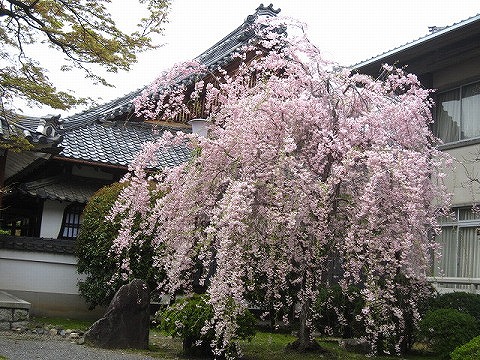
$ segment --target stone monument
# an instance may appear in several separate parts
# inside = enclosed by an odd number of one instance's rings
[[[85,342],[91,345],[104,348],[127,348],[148,349],[150,319],[149,302],[150,302],[148,288],[146,284],[143,280],[135,279],[128,284],[124,285],[118,290],[102,318],[95,322],[85,334]]]

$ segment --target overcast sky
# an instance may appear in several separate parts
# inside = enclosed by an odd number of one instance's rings
[[[397,1],[379,0],[274,0],[274,9],[281,8],[280,15],[295,18],[307,24],[309,37],[324,53],[325,57],[346,66],[362,61],[428,34],[428,26],[447,26],[480,13],[480,1],[476,0],[403,0]],[[262,1],[256,0],[173,0],[168,22],[165,26],[165,35],[157,40],[165,45],[155,51],[141,54],[138,61],[129,73],[108,74],[108,80],[117,86],[113,89],[93,85],[79,76],[71,76],[67,73],[59,74],[52,68],[50,77],[59,88],[74,90],[78,96],[91,96],[99,99],[100,103],[116,98],[151,82],[160,72],[176,62],[194,58],[226,35],[242,23],[248,15],[253,13]],[[132,0],[113,0],[115,16],[120,26],[128,26],[136,15],[134,9]],[[23,113],[34,115],[42,115],[46,113],[62,113],[57,110],[31,110]]]

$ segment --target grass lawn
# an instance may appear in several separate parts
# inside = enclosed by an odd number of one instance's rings
[[[243,360],[312,360],[316,359],[337,360],[365,360],[369,359],[390,360],[408,359],[411,360],[433,360],[435,357],[423,355],[409,355],[404,357],[388,356],[369,357],[365,355],[351,353],[347,352],[339,347],[336,341],[320,341],[321,346],[329,351],[326,353],[310,353],[302,354],[294,352],[285,352],[286,345],[294,341],[296,338],[290,335],[274,333],[258,332],[251,342],[246,341],[242,341],[241,345],[244,355]],[[144,353],[151,356],[166,359],[190,359],[182,354],[182,345],[180,339],[173,339],[165,336],[160,332],[156,330],[151,330],[150,335],[150,351]],[[198,356],[191,360],[199,360]]]
[[[347,352],[339,347],[336,341],[322,341],[320,338],[320,343],[323,348],[329,351],[325,353],[310,353],[302,354],[294,352],[285,352],[286,345],[294,341],[295,337],[286,334],[258,332],[251,342],[245,341],[240,342],[244,355],[243,360],[312,360],[317,359],[334,360],[366,360],[370,359],[387,360],[397,360],[401,359],[418,360],[433,360],[435,357],[423,355],[410,355],[402,357],[388,356],[369,357],[365,355],[352,353]],[[177,359],[190,360],[203,360],[198,357],[188,357],[182,354],[182,343],[180,339],[166,336],[161,332],[155,329],[151,329],[150,334],[150,349],[145,351],[133,350],[131,352],[140,353],[161,359],[170,360]],[[49,325],[66,329],[85,330],[89,328],[92,323],[91,321],[83,321],[60,318],[48,318],[36,317],[31,320],[31,327]],[[4,359],[0,354],[0,360]]]
[[[367,355],[350,353],[340,348],[336,341],[323,341],[319,339],[321,346],[329,352],[323,354],[315,353],[300,354],[293,352],[285,352],[286,345],[294,341],[296,338],[290,335],[259,332],[251,342],[245,342],[242,346],[246,360],[310,360],[322,358],[324,359],[353,360],[380,359],[384,360],[397,359],[414,359],[418,360],[423,359],[428,359],[432,360],[432,357],[415,355],[400,358],[395,356],[389,356],[367,357]]]

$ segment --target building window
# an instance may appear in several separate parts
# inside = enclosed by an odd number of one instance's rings
[[[480,213],[471,211],[471,208],[456,208],[452,218],[443,219],[441,223],[442,227],[442,232],[437,238],[442,247],[442,255],[435,265],[435,275],[450,277],[480,278]]]
[[[81,223],[81,216],[84,206],[80,204],[75,204],[75,203],[67,206],[64,211],[62,223],[60,231],[58,238],[69,239],[74,239],[77,237],[78,233]]]
[[[467,85],[445,92],[439,93],[437,97],[437,103],[436,120],[434,128],[436,134],[444,143],[448,143],[466,139],[480,137],[480,81],[472,84]]]

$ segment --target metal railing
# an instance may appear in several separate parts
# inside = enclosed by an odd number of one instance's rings
[[[439,292],[460,291],[469,291],[473,293],[478,292],[480,285],[480,278],[453,277],[443,277],[440,276],[436,277],[428,277],[427,279]]]

